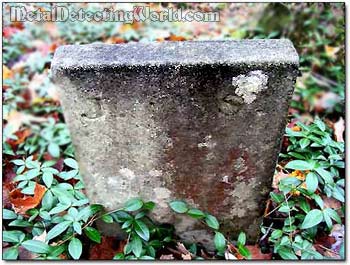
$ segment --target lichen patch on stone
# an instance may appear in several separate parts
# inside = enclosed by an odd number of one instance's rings
[[[242,97],[245,103],[249,104],[253,102],[256,98],[258,93],[263,90],[267,89],[268,76],[265,74],[260,70],[254,70],[256,71],[251,71],[246,75],[242,74],[232,78],[232,85],[236,87],[235,92],[237,95]]]

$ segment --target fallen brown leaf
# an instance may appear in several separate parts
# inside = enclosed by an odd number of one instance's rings
[[[5,65],[3,65],[3,79],[6,80],[4,79],[9,79],[13,77],[13,72]]]
[[[35,73],[28,84],[28,88],[30,92],[30,98],[32,103],[35,102],[35,101],[38,96],[37,92],[36,91],[44,82],[47,75],[44,72],[43,74]]]
[[[16,140],[12,139],[7,140],[7,143],[13,148],[14,148],[18,145],[24,142],[29,135],[30,137],[31,132],[32,131],[28,128],[25,129],[20,131],[16,131],[15,134],[17,137],[17,139]]]
[[[341,208],[341,202],[331,197],[330,198],[326,196],[321,196],[324,203],[324,207],[327,208],[337,209]]]
[[[21,260],[33,260],[38,257],[38,254],[32,253],[34,252],[29,251],[23,247],[21,246],[19,246],[18,249],[19,254],[18,258]]]
[[[286,178],[291,176],[288,174],[286,174],[281,171],[279,172],[278,172],[274,175],[272,185],[273,188],[278,189],[278,185],[281,180]]]
[[[26,211],[30,209],[35,208],[41,201],[46,191],[46,187],[42,185],[36,183],[36,185],[34,191],[34,196],[30,196],[23,194],[22,193],[19,189],[16,189],[10,192],[9,195],[10,201],[15,211],[20,214],[25,215]]]
[[[22,125],[26,123],[32,123],[30,122],[40,123],[44,122],[47,120],[46,118],[38,117],[28,114],[21,112],[20,112],[13,110],[6,116],[3,118],[8,122],[5,127],[6,128],[7,128],[9,134],[14,133],[19,130]]]
[[[261,253],[261,250],[259,246],[257,245],[249,245],[245,246],[247,247],[251,254],[251,259],[254,260],[271,260],[272,256],[272,253],[269,253],[265,254]]]
[[[89,255],[89,260],[110,260],[118,253],[123,253],[123,249],[126,243],[126,241],[121,241],[119,240],[115,237],[102,236],[102,239],[100,244],[95,244],[90,248]]]
[[[167,39],[167,40],[172,41],[184,41],[187,39],[185,37],[173,35],[170,35]]]
[[[336,54],[340,49],[340,47],[334,47],[326,45],[325,46],[325,52],[328,57],[332,58],[336,58]]]
[[[240,254],[238,250],[234,245],[230,244],[229,243],[227,250],[235,256],[238,260],[242,260],[246,258]]]

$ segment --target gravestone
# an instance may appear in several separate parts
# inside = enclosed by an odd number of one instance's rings
[[[215,41],[146,43],[134,43],[115,45],[96,44],[62,46],[56,51],[52,65],[53,78],[59,89],[65,118],[70,131],[88,196],[93,203],[101,203],[110,210],[119,208],[128,199],[137,197],[157,203],[152,217],[158,222],[174,224],[178,235],[186,241],[196,241],[208,245],[213,237],[200,222],[171,212],[167,202],[176,199],[184,200],[192,206],[215,215],[220,221],[222,231],[233,236],[243,229],[250,241],[256,240],[279,151],[286,123],[286,116],[298,71],[298,56],[290,40],[244,40],[239,41]]]

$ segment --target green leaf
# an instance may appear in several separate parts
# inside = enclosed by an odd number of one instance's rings
[[[106,223],[113,223],[113,219],[111,215],[107,214],[105,214],[101,216],[102,221],[104,221]]]
[[[213,216],[209,214],[207,216],[206,214],[205,220],[206,224],[210,227],[216,230],[220,229],[219,228],[219,223],[216,218],[216,217]]]
[[[59,185],[52,187],[51,186],[51,190],[56,197],[62,202],[72,201],[74,198],[71,192],[67,191],[68,187],[63,186],[63,184],[68,185],[70,184],[64,183],[60,183]]]
[[[27,186],[28,187],[22,189],[21,191],[23,194],[34,195],[35,185],[31,185]]]
[[[125,255],[130,254],[132,251],[132,246],[133,248],[132,243],[134,241],[131,241],[125,245],[123,250]]]
[[[287,213],[291,211],[290,207],[289,207],[286,205],[282,205],[282,206],[278,208],[278,211],[283,213]]]
[[[298,258],[291,249],[284,247],[280,247],[277,251],[277,252],[281,257],[284,260],[298,260]]]
[[[331,218],[338,223],[341,223],[341,219],[338,214],[334,209],[330,208],[328,208],[324,209],[324,211],[325,213],[326,211],[330,218]]]
[[[41,254],[45,254],[49,253],[51,249],[50,246],[45,243],[41,241],[35,240],[26,240],[28,241],[24,241],[21,245],[28,250],[32,252]]]
[[[332,221],[327,211],[325,209],[323,212],[323,216],[324,220],[326,223],[328,228],[331,229],[333,225]]]
[[[321,210],[317,209],[314,209],[307,213],[307,214],[302,224],[301,225],[301,229],[307,229],[312,227],[315,226],[323,221],[323,214]]]
[[[334,186],[332,193],[332,197],[342,202],[345,202],[344,191],[341,187],[337,186],[335,188]]]
[[[277,229],[275,230],[271,233],[271,234],[270,238],[273,239],[279,239],[281,236],[282,238],[283,232],[284,231]]]
[[[117,253],[113,258],[113,260],[124,260],[125,256],[123,253]]]
[[[305,199],[301,197],[303,199],[299,199],[299,207],[306,213],[308,213],[311,209],[309,204]]]
[[[313,198],[320,208],[323,209],[324,205],[322,198],[318,195],[316,194],[312,194],[311,198]]]
[[[42,178],[43,181],[48,188],[50,188],[52,184],[53,180],[53,174],[50,172],[44,172]]]
[[[19,252],[18,253],[18,248],[16,247],[11,247],[7,249],[3,252],[3,259],[6,260],[16,260],[18,256]]]
[[[18,243],[24,239],[25,235],[23,232],[17,230],[13,230],[11,231],[3,231],[2,235],[2,239],[4,242],[17,243]]]
[[[306,161],[300,160],[294,160],[289,162],[288,162],[285,167],[285,168],[299,170],[311,170],[313,169],[313,165],[312,165]]]
[[[122,223],[128,220],[133,220],[133,217],[131,215],[124,211],[118,211],[116,212],[115,212],[111,214],[116,222],[121,223]]]
[[[225,251],[226,249],[226,240],[222,233],[218,232],[215,232],[214,241],[215,247],[218,251],[219,252],[221,253]]]
[[[144,203],[143,208],[147,210],[153,210],[155,206],[155,203],[151,201]]]
[[[195,208],[188,210],[187,215],[188,215],[193,218],[198,219],[205,217],[205,215],[201,210],[197,209],[193,209]]]
[[[32,225],[31,223],[25,220],[21,220],[17,219],[18,220],[13,220],[10,224],[9,222],[9,226],[25,227],[31,227]]]
[[[58,224],[53,227],[47,234],[46,240],[48,241],[56,237],[64,232],[72,223],[72,221],[65,221],[63,222]]]
[[[74,169],[73,170],[61,172],[59,173],[59,177],[65,180],[69,180],[75,177],[76,177],[76,176],[79,172],[78,170]]]
[[[135,219],[139,219],[143,218],[146,214],[146,212],[144,211],[143,211],[139,212],[139,213],[135,215]]]
[[[3,209],[2,213],[2,215],[3,213],[2,218],[8,220],[15,219],[17,218],[17,214],[16,213],[12,211],[7,209]]]
[[[301,140],[300,140],[299,144],[300,144],[301,149],[305,149],[310,143],[310,140],[306,138],[305,138]]]
[[[58,172],[58,170],[54,168],[51,168],[53,166],[57,163],[56,162],[55,160],[50,160],[43,162],[42,167],[43,172],[44,170],[50,168],[50,169],[51,170],[55,170],[53,171]],[[56,173],[52,172],[53,173],[55,174]]]
[[[126,223],[125,221],[121,227],[122,229],[126,229],[132,225],[133,224],[133,220],[127,220]]]
[[[133,198],[135,199],[130,199],[130,200],[126,202],[124,209],[126,211],[133,212],[131,211],[136,211],[142,208],[143,204],[143,201],[137,198]]]
[[[39,211],[39,216],[46,220],[51,220],[51,217],[47,211],[41,209],[40,213]]]
[[[332,173],[322,168],[317,168],[316,171],[325,181],[327,183],[334,183],[333,177]]]
[[[50,210],[53,206],[55,199],[51,191],[49,190],[48,189],[45,193],[41,203],[42,203],[42,208],[44,208],[46,210]]]
[[[68,158],[64,160],[64,163],[70,167],[74,169],[78,169],[79,168],[78,164],[75,160],[71,158]]]
[[[239,245],[238,248],[239,253],[245,257],[249,259],[251,259],[251,254],[249,250],[243,245]]]
[[[140,220],[139,219],[135,221],[134,225],[135,231],[140,237],[146,241],[148,241],[150,236],[149,230],[146,224]]]
[[[32,179],[40,175],[40,170],[36,169],[32,169],[28,171],[25,173],[25,175],[27,179],[28,180]]]
[[[318,179],[317,175],[313,172],[311,172],[307,174],[306,178],[306,182],[307,190],[310,192],[315,192],[317,190],[318,186]]]
[[[52,246],[51,245],[51,249],[49,255],[55,257],[59,256],[61,254],[66,250],[66,247],[63,243],[62,245]]]
[[[48,147],[48,151],[50,154],[51,155],[56,158],[58,158],[60,154],[60,150],[59,146],[55,143],[51,142]]]
[[[170,206],[172,210],[178,213],[184,213],[188,211],[188,208],[186,203],[185,202],[176,200],[177,201],[173,201],[169,203]]]
[[[85,221],[90,217],[103,209],[103,206],[98,204],[94,204],[87,206],[80,211],[79,212],[76,218],[78,221],[83,220]]]
[[[245,245],[246,241],[246,236],[244,232],[240,232],[239,236],[238,237],[237,242],[240,244]]]
[[[295,152],[288,152],[288,156],[289,155],[296,158],[301,159],[305,159],[307,158],[303,155]]]
[[[59,203],[56,207],[52,208],[49,212],[50,215],[59,213],[69,208],[72,205],[67,204],[63,204]]]
[[[156,257],[156,253],[154,247],[149,245],[145,248],[147,248],[147,254],[152,257]]]
[[[12,180],[17,181],[26,181],[27,179],[28,178],[24,175],[18,175]]]
[[[76,221],[74,222],[73,223],[73,227],[74,231],[80,235],[81,235],[82,231],[82,228],[80,223]]]
[[[79,259],[82,253],[82,245],[81,241],[77,238],[72,238],[69,243],[68,248],[69,253],[73,259],[77,260],[78,259]]]
[[[78,215],[78,211],[75,207],[71,207],[68,211],[68,214],[74,219],[76,219],[77,215]]]
[[[324,132],[326,128],[325,123],[317,117],[316,118],[314,121],[314,122],[318,127],[320,130]]]
[[[131,245],[132,247],[132,251],[136,257],[140,257],[140,256],[142,252],[142,242],[140,238],[136,236],[133,240]]]
[[[15,159],[17,160],[12,160],[11,162],[18,166],[21,166],[25,164],[25,162],[24,161],[20,159]]]
[[[92,227],[86,227],[84,230],[84,232],[87,236],[88,238],[97,243],[101,243],[101,235],[99,231]]]
[[[286,177],[288,178],[281,179],[280,182],[281,184],[286,185],[291,185],[298,186],[301,182],[300,180],[295,177]]]
[[[278,194],[274,192],[270,192],[270,196],[273,201],[277,203],[280,203],[284,201],[284,197],[283,194]]]

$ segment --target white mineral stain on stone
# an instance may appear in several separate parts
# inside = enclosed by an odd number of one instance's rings
[[[168,188],[163,188],[159,187],[161,188],[154,188],[154,190],[156,197],[160,199],[164,199],[169,198],[171,194],[170,190],[166,189]]]
[[[135,177],[135,175],[133,171],[127,168],[123,168],[119,170],[119,172],[124,178],[129,179],[134,179]]]
[[[154,170],[156,169],[149,171],[149,175],[153,177],[160,177],[162,175],[162,171],[158,170]]]
[[[253,179],[246,183],[243,181],[239,183],[237,183],[233,190],[230,194],[230,199],[235,201],[233,202],[235,202],[230,212],[232,216],[242,217],[246,216],[247,211],[251,211],[253,212],[257,210],[258,209],[258,205],[256,203],[252,202],[251,203],[252,199],[256,195],[256,191],[254,189],[258,184]]]
[[[216,146],[216,142],[215,142],[211,140],[212,138],[212,136],[211,135],[207,135],[204,139],[204,141],[200,143],[197,144],[198,148],[204,148],[202,147],[210,148],[214,148]]]
[[[152,199],[156,204],[157,205],[154,211],[153,210],[153,214],[157,215],[158,219],[159,221],[159,219],[165,222],[169,222],[170,221],[172,217],[169,213],[169,208],[168,203],[170,200],[171,195],[171,191],[166,188],[162,187],[157,187],[153,189],[153,194]]]
[[[252,103],[256,98],[258,93],[263,90],[267,89],[268,76],[265,74],[260,70],[254,70],[256,71],[251,71],[246,75],[242,74],[232,78],[232,85],[236,87],[235,93],[243,98],[244,102],[248,104]]]

